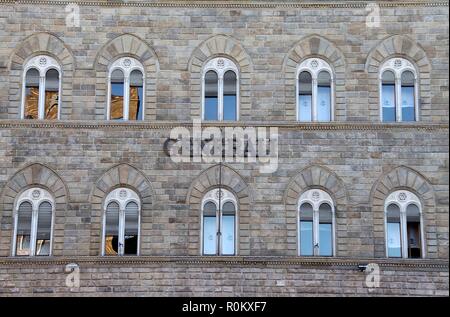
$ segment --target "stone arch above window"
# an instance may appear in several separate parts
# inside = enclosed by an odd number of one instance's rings
[[[141,212],[141,224],[148,223],[150,216],[149,212],[154,202],[155,195],[151,184],[147,177],[140,171],[131,165],[125,164],[120,164],[112,167],[101,175],[95,184],[92,190],[90,199],[91,207],[91,215],[90,250],[89,248],[90,255],[97,255],[101,254],[102,236],[102,219],[105,199],[109,193],[118,188],[128,188],[133,191],[139,196]],[[149,245],[141,245],[140,254],[145,255],[149,253]]]
[[[250,115],[251,105],[251,79],[253,68],[253,64],[249,55],[241,44],[232,37],[224,35],[215,35],[202,42],[193,52],[188,62],[187,70],[188,70],[190,77],[191,103],[191,118],[201,118],[202,114],[202,76],[204,67],[209,60],[218,57],[222,57],[230,59],[238,67],[239,75],[239,81],[240,111],[240,116],[243,120]]]
[[[284,196],[284,201],[286,212],[286,221],[293,224],[297,222],[298,210],[298,205],[300,197],[306,192],[312,189],[318,189],[328,194],[331,198],[334,204],[333,208],[336,219],[342,217],[341,213],[345,212],[348,205],[348,196],[346,188],[342,180],[336,174],[325,167],[314,165],[305,168],[293,176],[287,186]],[[287,245],[289,254],[293,256],[298,254],[297,250],[298,234],[295,228],[288,230]],[[335,255],[339,256],[339,245],[336,245],[336,251]],[[341,228],[336,224],[336,232]]]
[[[384,220],[385,208],[385,202],[390,194],[398,190],[406,190],[411,192],[417,196],[420,200],[423,217],[423,221],[424,235],[428,237],[428,233],[436,232],[436,203],[434,190],[432,185],[427,178],[418,172],[410,168],[403,166],[398,166],[381,176],[372,188],[370,200],[373,215],[374,231],[375,257],[385,257],[386,253]],[[426,246],[425,247],[427,258],[436,258],[438,251],[436,238],[431,239],[425,239]]]
[[[21,117],[21,109],[22,95],[24,87],[23,83],[24,79],[24,71],[27,64],[30,60],[40,55],[47,56],[56,61],[56,64],[60,65],[60,85],[65,89],[60,91],[60,101],[61,107],[59,115],[60,119],[70,119],[72,112],[72,90],[73,76],[75,68],[75,60],[71,51],[60,38],[50,33],[38,33],[28,37],[17,46],[10,58],[9,67],[10,74],[9,81],[10,85],[9,90],[10,101],[9,106],[9,118],[16,119]],[[21,90],[18,95],[17,91],[18,86]]]
[[[55,222],[53,232],[54,241],[52,255],[63,255],[66,247],[59,238],[64,237],[65,215],[69,198],[69,193],[65,184],[59,175],[49,167],[39,163],[34,163],[23,168],[14,174],[7,182],[0,196],[1,202],[0,206],[2,211],[1,218],[1,223],[6,225],[0,231],[0,237],[3,245],[0,249],[0,256],[8,256],[11,252],[11,238],[13,235],[13,225],[14,205],[17,198],[23,191],[31,188],[38,187],[49,192],[53,198],[55,212],[54,217],[59,220]]]
[[[143,65],[144,69],[145,84],[144,91],[145,95],[144,116],[144,120],[156,120],[156,94],[157,74],[159,71],[159,63],[158,58],[154,50],[144,41],[136,36],[129,34],[124,34],[113,39],[108,42],[101,48],[96,57],[94,64],[94,68],[98,72],[96,87],[97,92],[96,97],[97,113],[97,120],[103,120],[107,119],[108,78],[108,71],[111,65],[120,58],[127,57],[133,58]],[[104,90],[104,94],[98,92]]]
[[[345,117],[345,106],[344,99],[339,97],[339,91],[344,90],[346,65],[344,56],[340,50],[330,41],[318,35],[311,35],[297,42],[289,51],[283,63],[283,70],[285,83],[286,119],[290,121],[296,121],[297,117],[297,83],[298,77],[296,76],[299,65],[306,59],[315,57],[325,60],[331,67],[334,71],[336,88],[335,105],[335,120],[341,120],[342,117]],[[338,89],[339,85],[343,89]]]
[[[206,194],[212,190],[220,186],[233,194],[237,201],[239,213],[239,224],[236,224],[240,229],[236,236],[238,255],[251,255],[250,242],[246,240],[239,239],[239,236],[247,237],[249,234],[249,225],[251,221],[250,216],[250,210],[253,200],[253,195],[251,189],[239,173],[233,169],[225,165],[214,165],[203,172],[195,178],[190,187],[186,199],[186,203],[189,204],[190,216],[188,219],[189,223],[188,255],[198,255],[201,250],[201,237],[199,225],[201,222],[202,201]],[[220,182],[220,174],[222,177]]]
[[[374,121],[380,121],[379,110],[379,91],[380,87],[378,81],[380,69],[385,62],[392,58],[396,57],[405,59],[412,63],[417,72],[418,82],[418,88],[420,115],[421,120],[427,121],[431,115],[431,97],[430,82],[432,67],[424,49],[412,39],[406,36],[400,35],[395,35],[387,38],[378,43],[371,51],[368,55],[365,65],[365,69],[368,75],[369,101],[370,119]]]

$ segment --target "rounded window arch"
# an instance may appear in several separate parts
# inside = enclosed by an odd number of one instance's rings
[[[419,115],[419,95],[417,71],[411,62],[403,58],[391,58],[382,64],[380,71],[380,120],[384,122],[402,122],[418,121]]]
[[[414,193],[404,190],[399,190],[390,194],[385,201],[386,253],[387,257],[410,258],[419,258],[424,257],[425,253],[424,248],[423,219],[420,199]]]
[[[303,193],[299,199],[298,208],[298,251],[300,256],[336,256],[335,239],[335,212],[334,203],[330,195],[321,189],[312,189]]]
[[[326,122],[334,120],[334,78],[331,66],[325,61],[319,58],[310,58],[303,61],[297,68],[297,120],[303,122],[321,121]]]
[[[104,205],[102,251],[102,255],[139,255],[140,249],[140,224],[141,204],[139,196],[132,190],[128,188],[117,188],[108,194],[105,200]]]
[[[144,67],[139,61],[131,57],[123,57],[118,59],[109,67],[108,84],[108,95],[107,116],[108,120],[143,120],[144,116],[145,95],[144,90],[145,84]]]
[[[201,208],[202,215],[201,220],[201,255],[237,255],[237,227],[238,205],[235,195],[225,189],[218,189],[218,188],[208,192],[203,198]]]
[[[14,235],[12,251],[12,256],[50,256],[52,253],[52,245],[55,201],[51,194],[46,189],[34,187],[27,190],[18,196],[15,202],[14,215]]]
[[[203,90],[202,107],[202,116],[203,120],[236,121],[239,119],[239,73],[238,68],[234,62],[224,57],[219,57],[210,60],[203,68],[202,83]]]
[[[25,64],[24,69],[22,94],[21,111],[21,119],[59,119],[61,106],[60,102],[61,90],[61,68],[58,62],[52,57],[45,55],[40,55],[32,58]]]

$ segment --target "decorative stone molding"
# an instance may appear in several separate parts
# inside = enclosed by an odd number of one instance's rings
[[[108,69],[121,57],[125,65],[129,62],[123,57],[131,57],[137,60],[144,66],[145,90],[144,120],[153,121],[156,119],[156,95],[157,75],[159,71],[159,63],[157,55],[147,42],[132,34],[123,34],[107,42],[99,51],[95,59],[93,67],[97,72],[96,83],[96,102],[97,112],[96,120],[102,120],[107,119],[107,98],[109,98],[106,87],[108,87],[107,79]],[[104,93],[99,93],[100,90]]]
[[[202,206],[201,206],[204,196],[213,189],[219,187],[219,185],[233,193],[237,200],[239,217],[239,222],[238,226],[240,229],[237,238],[237,249],[239,255],[250,255],[250,246],[248,241],[240,241],[239,236],[249,236],[248,229],[250,222],[250,207],[253,201],[253,195],[250,188],[238,172],[223,164],[220,172],[220,165],[214,165],[204,171],[192,181],[187,193],[186,202],[190,207],[189,219],[187,219],[189,228],[189,241],[196,241],[189,244],[189,249],[188,251],[190,255],[196,255],[200,254],[200,227]],[[222,181],[220,182],[220,173],[222,177]]]
[[[41,187],[50,193],[55,204],[55,219],[58,218],[54,225],[53,240],[53,254],[58,256],[63,255],[64,245],[64,228],[66,224],[65,218],[66,218],[67,205],[69,201],[69,192],[64,182],[57,173],[45,165],[38,163],[34,163],[23,168],[16,172],[7,182],[0,196],[1,205],[1,223],[6,225],[2,225],[0,232],[0,241],[2,241],[2,246],[0,249],[0,256],[5,256],[11,253],[11,238],[13,235],[13,220],[15,203],[20,195],[29,188],[36,187]]]
[[[251,78],[253,70],[253,64],[250,56],[239,42],[230,36],[220,34],[210,37],[199,45],[193,52],[188,62],[187,68],[190,78],[191,104],[191,118],[200,118],[202,106],[202,76],[203,70],[206,64],[210,60],[217,57],[225,57],[233,61],[238,68],[239,84],[239,107],[240,117],[244,118],[248,115],[251,108]]]
[[[412,64],[409,68],[413,69],[417,77],[419,101],[418,108],[420,112],[419,118],[423,121],[432,121],[428,118],[431,116],[431,95],[430,82],[432,66],[424,49],[417,43],[409,37],[402,35],[395,35],[384,39],[374,47],[368,55],[365,65],[365,69],[368,74],[369,103],[369,113],[371,121],[380,121],[380,104],[379,100],[380,96],[380,90],[379,79],[382,66],[391,58],[399,57],[399,62],[403,59]],[[393,68],[395,68],[396,59],[393,59]]]
[[[377,122],[373,123],[349,122],[311,123],[263,122],[213,122],[215,123],[202,122],[202,127],[277,127],[284,130],[313,131],[379,131],[383,132],[390,131],[408,131],[412,130],[423,131],[441,131],[448,134],[448,124],[424,123],[419,122],[397,123],[381,123]],[[65,129],[88,130],[115,130],[120,131],[127,130],[131,131],[148,130],[163,130],[178,127],[192,128],[192,122],[178,121],[161,121],[149,123],[141,122],[124,122],[102,121],[53,121],[13,120],[0,120],[0,129]]]
[[[382,257],[386,256],[385,251],[385,238],[384,215],[385,202],[390,194],[398,190],[406,190],[410,191],[419,197],[421,204],[423,216],[423,225],[425,237],[429,233],[436,232],[436,201],[433,186],[428,179],[418,172],[408,167],[403,166],[399,166],[382,175],[372,188],[370,199],[370,206],[372,206],[374,235],[375,257]],[[429,258],[438,258],[437,251],[430,251],[430,245],[432,250],[436,248],[436,238],[425,239],[427,253],[424,257]]]
[[[46,68],[43,63],[58,65],[56,69],[61,70],[60,74],[60,87],[65,87],[60,92],[61,98],[60,102],[59,117],[62,119],[69,119],[72,112],[72,88],[73,76],[75,68],[75,60],[72,52],[64,42],[55,35],[48,33],[36,33],[19,42],[19,45],[14,49],[9,61],[9,75],[8,82],[10,83],[9,90],[9,119],[15,119],[20,118],[21,112],[21,98],[17,96],[23,96],[23,87],[22,82],[24,77],[25,67],[31,59],[35,59],[40,55],[46,55],[51,58],[46,60],[39,58],[35,61],[39,64],[39,68]],[[17,87],[21,90],[17,93]]]
[[[159,265],[191,265],[221,267],[227,266],[248,267],[310,267],[355,270],[359,270],[358,267],[361,263],[376,263],[382,268],[395,270],[396,269],[411,269],[427,271],[427,270],[448,272],[448,260],[390,259],[364,258],[325,258],[285,257],[281,256],[271,257],[249,257],[235,256],[231,257],[201,256],[123,256],[119,257],[71,257],[39,258],[22,258],[6,257],[0,258],[0,267],[5,268],[14,267],[27,268],[46,267],[64,266],[70,263],[76,263],[83,267],[140,266],[156,264]]]
[[[149,221],[151,207],[154,203],[155,194],[151,184],[147,177],[140,171],[134,167],[128,164],[120,164],[112,167],[105,172],[100,177],[95,183],[90,196],[91,212],[90,246],[89,251],[90,255],[97,255],[101,254],[101,249],[102,219],[104,210],[103,206],[106,198],[114,189],[121,187],[128,187],[138,194],[141,202],[141,224]],[[145,254],[146,248],[141,246],[141,254]]]
[[[331,66],[335,85],[341,84],[345,86],[345,75],[346,67],[345,58],[341,51],[330,41],[318,35],[310,35],[297,42],[289,51],[284,60],[283,65],[283,69],[285,93],[286,120],[292,121],[296,121],[297,117],[297,109],[296,105],[297,101],[297,86],[299,65],[308,58],[316,57],[325,60]],[[334,100],[335,114],[335,120],[339,121],[341,117],[345,117],[345,104],[341,102],[336,102],[339,100],[345,100],[345,98],[339,98],[339,92],[346,90],[334,88],[336,92]]]
[[[272,1],[263,0],[257,1],[240,0],[226,1],[214,1],[208,0],[186,1],[175,0],[173,1],[166,0],[154,2],[140,1],[128,1],[124,2],[104,0],[94,0],[76,1],[66,0],[68,1],[56,0],[0,0],[0,4],[4,3],[8,4],[17,2],[21,4],[64,5],[68,3],[76,3],[82,6],[123,7],[145,7],[168,8],[186,7],[187,8],[267,8],[278,9],[301,8],[310,8],[314,9],[321,8],[366,8],[367,2],[359,2],[353,1],[345,2],[333,1],[327,2],[317,1]],[[427,7],[448,6],[448,2],[442,1],[416,0],[404,1],[399,0],[395,1],[381,1],[376,3],[381,7]]]

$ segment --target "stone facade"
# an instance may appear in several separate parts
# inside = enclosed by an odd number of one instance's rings
[[[81,26],[67,27],[65,7],[42,0],[32,2],[0,1],[0,295],[221,295],[251,296],[256,295],[448,295],[448,164],[448,1],[387,2],[380,5],[382,24],[376,28],[366,28],[367,11],[365,5],[347,1],[306,3],[302,1],[270,2],[249,1],[202,3],[143,1],[127,3],[101,1],[80,3]],[[236,195],[239,205],[237,257],[202,257],[200,250],[201,199],[205,193],[219,185],[217,164],[197,163],[174,163],[162,149],[173,127],[192,128],[192,120],[201,116],[201,72],[203,63],[216,56],[228,56],[239,68],[240,121],[232,123],[204,123],[203,126],[273,126],[279,129],[279,167],[273,174],[261,174],[257,164],[227,163],[222,166],[222,185]],[[12,258],[14,202],[18,194],[34,185],[46,188],[55,198],[55,222],[53,230],[53,256],[49,258]],[[101,258],[102,204],[107,194],[119,186],[130,187],[141,197],[141,257]],[[387,259],[385,249],[384,199],[397,189],[409,190],[419,197],[423,207],[425,259]],[[30,57],[45,53],[57,59],[62,67],[61,121],[20,120],[23,65]],[[336,212],[336,258],[298,258],[298,197],[310,188],[324,189],[334,200]],[[385,124],[380,122],[378,67],[389,57],[404,57],[417,68],[420,101],[418,122]],[[335,81],[335,121],[327,123],[296,123],[296,66],[307,57],[320,57],[332,65]],[[114,60],[125,55],[137,58],[145,68],[145,117],[143,122],[112,122],[106,120],[107,68]],[[379,263],[381,271],[381,287],[370,289],[365,284],[366,274],[358,271],[358,264]],[[80,264],[81,288],[66,288],[64,266],[72,262]]]

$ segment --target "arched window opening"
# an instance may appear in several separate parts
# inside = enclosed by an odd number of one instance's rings
[[[237,66],[231,60],[221,57],[210,60],[205,66],[203,73],[203,120],[237,121],[239,117],[239,74]]]
[[[41,188],[31,188],[22,193],[16,200],[15,217],[15,230],[14,239],[13,256],[47,256],[51,255],[52,249],[52,233],[53,227],[54,201],[49,192]]]
[[[49,56],[42,55],[31,58],[24,66],[25,71],[23,87],[21,114],[21,119],[45,119],[50,120],[59,118],[60,106],[61,74],[61,69],[59,63],[53,58]]]
[[[323,190],[317,189],[311,189],[302,194],[299,200],[299,222],[298,226],[299,252],[299,256],[335,256],[335,224],[334,205],[331,196]]]
[[[202,255],[227,255],[231,256],[236,254],[237,210],[237,201],[234,195],[226,189],[216,189],[209,192],[204,196],[202,204]]]
[[[389,195],[385,202],[386,243],[386,253],[388,257],[417,258],[424,257],[423,222],[420,199],[414,194],[405,190],[398,190]]]
[[[298,93],[297,104],[297,117],[298,121],[305,122],[317,121],[328,122],[334,120],[334,102],[333,73],[330,65],[322,59],[316,58],[309,58],[301,63],[297,70],[297,76],[298,80],[297,89]]]
[[[117,60],[110,66],[109,75],[109,88],[108,111],[107,110],[109,120],[122,120],[126,121],[131,120],[144,120],[145,90],[144,91],[145,84],[144,69],[141,63],[135,59],[130,57],[124,57]]]
[[[118,188],[109,193],[105,199],[105,203],[103,227],[103,240],[102,255],[110,256],[135,255],[139,255],[140,247],[140,199],[135,192],[127,188]]]
[[[383,63],[380,69],[380,114],[382,122],[409,122],[418,120],[418,94],[417,73],[414,66],[408,60],[401,58],[392,58]]]

